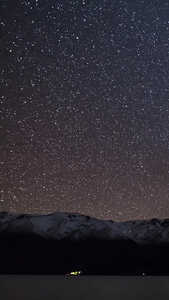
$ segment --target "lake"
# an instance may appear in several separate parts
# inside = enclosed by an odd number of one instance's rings
[[[0,299],[5,300],[79,300],[122,300],[169,300],[169,277],[157,276],[104,276],[53,276],[19,275],[0,275]]]

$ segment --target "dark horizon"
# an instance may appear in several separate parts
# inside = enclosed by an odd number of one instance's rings
[[[169,220],[169,215],[167,218],[159,219],[161,218],[156,218],[155,216],[149,219],[128,219],[120,221],[115,221],[112,219],[105,219],[97,218],[94,216],[82,214],[78,212],[72,211],[57,211],[46,213],[24,213],[7,211],[0,211],[0,215],[2,213],[7,213],[16,215],[20,215],[37,216],[45,216],[52,215],[56,213],[66,214],[71,215],[80,215],[88,217],[93,218],[99,221],[112,221],[116,223],[121,223],[139,221],[145,221],[158,220],[162,221],[163,220]]]

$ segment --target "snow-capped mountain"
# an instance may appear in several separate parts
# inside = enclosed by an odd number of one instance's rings
[[[49,215],[43,215],[13,214],[5,212],[0,212],[0,273],[9,274],[66,274],[76,270],[75,274],[94,275],[169,275],[169,219],[161,220],[156,219],[148,220],[140,220],[121,222],[116,222],[96,219],[88,216],[78,214],[57,212]]]
[[[129,239],[137,243],[157,244],[169,242],[169,219],[162,220],[156,219],[119,222],[100,220],[83,215],[78,214],[57,212],[52,214],[46,215],[13,214],[6,212],[0,212],[0,232],[17,233],[29,233],[33,232],[45,238],[55,239],[59,240],[68,238],[74,240],[89,238],[108,239],[112,240],[123,239]]]

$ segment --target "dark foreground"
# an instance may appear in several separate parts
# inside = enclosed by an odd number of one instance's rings
[[[109,299],[118,300],[152,300],[169,300],[169,277],[157,276],[152,277],[150,276],[87,276],[53,276],[19,275],[0,275],[0,291],[1,299],[6,300],[55,300],[95,300],[111,300]]]
[[[143,245],[127,239],[108,240],[93,239],[93,238],[84,240],[72,241],[68,239],[62,241],[48,240],[41,237],[35,234],[28,234],[24,235],[20,234],[6,234],[0,233],[0,274],[16,274],[45,275],[64,275],[73,271],[81,271],[83,275],[109,275],[114,276],[118,275],[127,276],[127,275],[134,276],[145,274],[150,276],[154,275],[159,276],[169,276],[169,243],[165,243],[158,245],[147,244]]]

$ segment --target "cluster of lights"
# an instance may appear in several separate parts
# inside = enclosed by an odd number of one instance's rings
[[[75,275],[76,276],[82,274],[82,271],[74,271],[67,274],[68,275]]]

